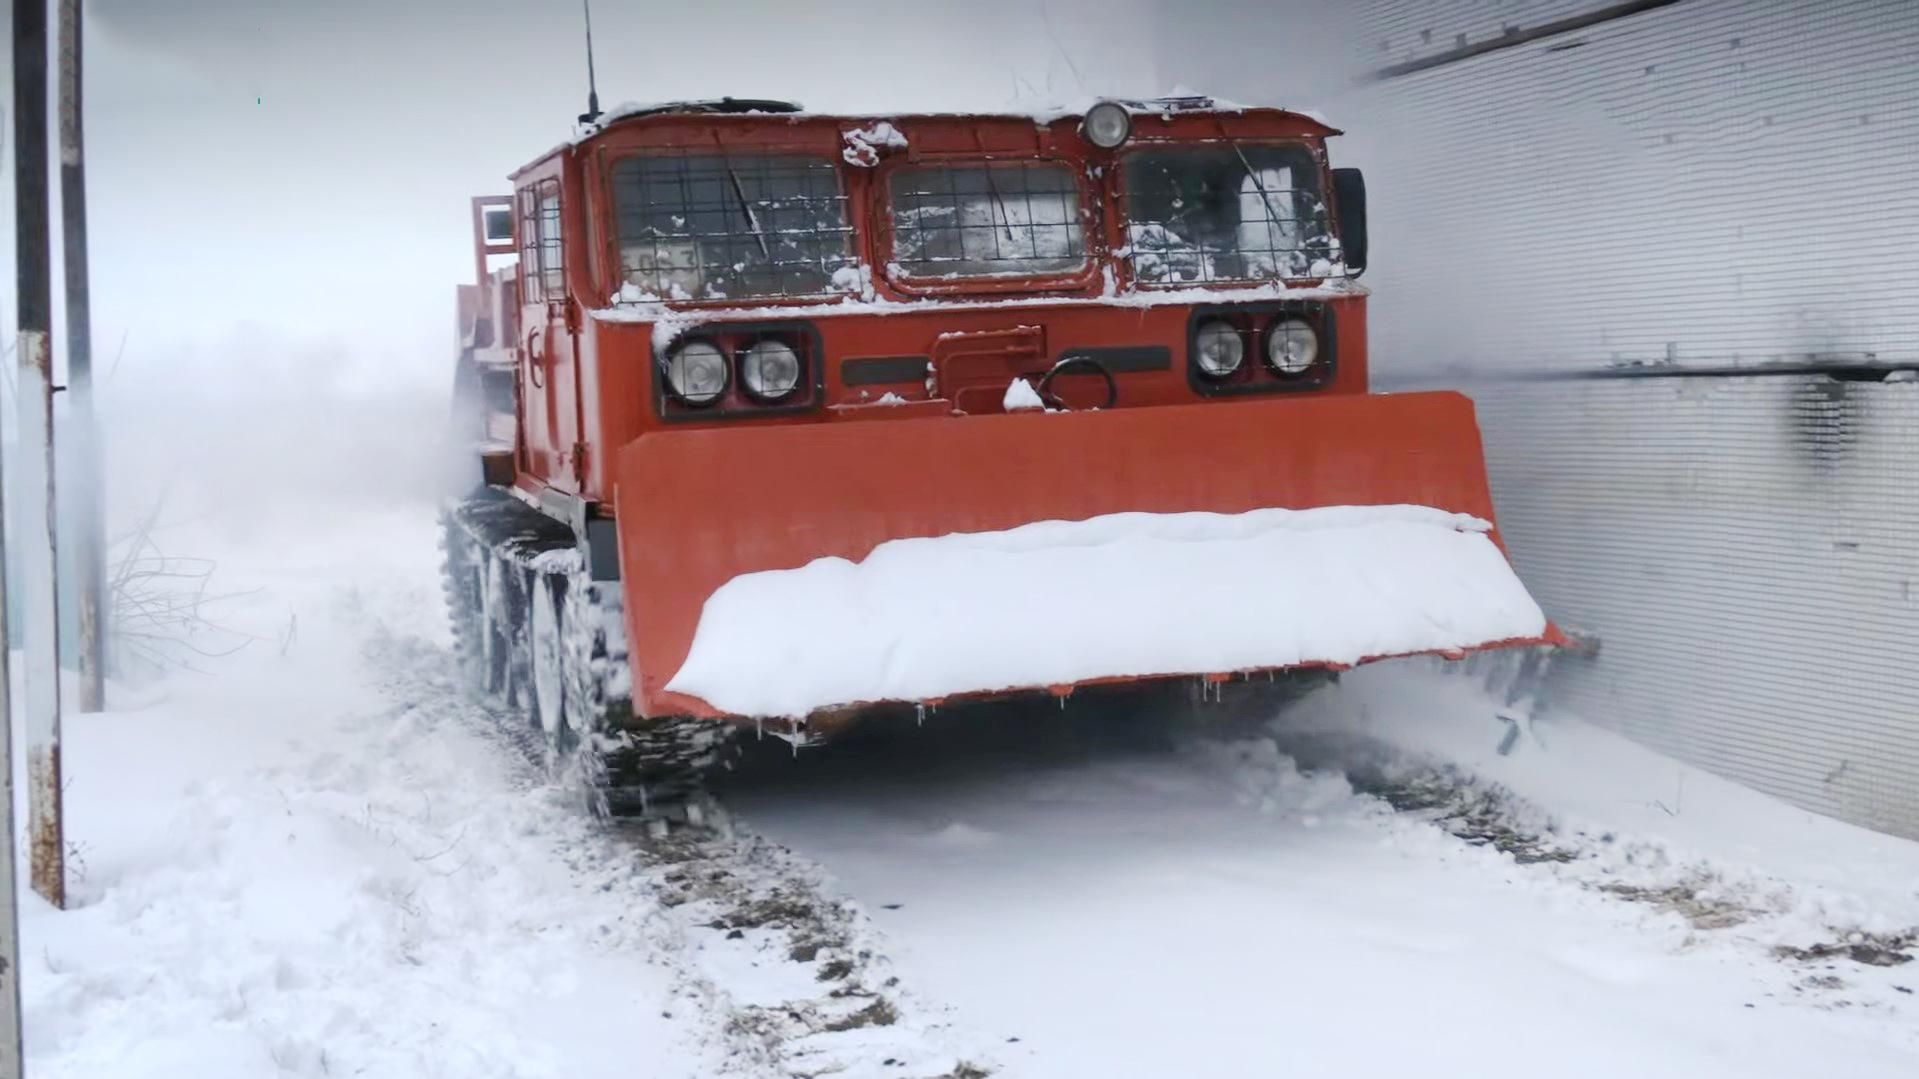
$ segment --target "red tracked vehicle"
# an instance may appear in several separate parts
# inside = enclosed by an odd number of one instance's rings
[[[805,738],[878,706],[1179,679],[1205,688],[1279,670],[1333,670],[1386,655],[1560,643],[1503,561],[1471,402],[1454,393],[1367,393],[1364,185],[1356,170],[1329,168],[1326,141],[1339,132],[1304,114],[1185,98],[1106,102],[1056,115],[816,115],[781,102],[728,100],[617,110],[513,174],[514,195],[473,200],[477,284],[460,287],[459,416],[480,466],[447,516],[448,592],[457,637],[477,687],[545,732],[557,760],[581,759],[604,808],[649,810],[679,803],[742,722]],[[1003,625],[950,644],[969,654],[1006,629],[1016,651],[977,675],[902,668],[894,640],[874,644],[873,678],[800,693],[742,692],[755,680],[802,681],[863,645],[828,630],[728,666],[727,649],[794,612],[714,603],[830,557],[858,564],[893,540],[1003,533],[1034,522],[1406,505],[1470,517],[1530,615],[1497,623],[1412,611],[1419,632],[1354,637],[1399,643],[1376,652],[1319,643],[1314,624],[1400,618],[1391,605],[1419,589],[1374,578],[1420,571],[1417,544],[1374,565],[1320,570],[1368,580],[1372,605],[1275,606],[1287,647],[1234,649],[1231,668],[1140,655],[1165,612],[1146,604],[1103,632],[1022,638],[1010,631],[1034,612],[1006,605]],[[951,615],[979,589],[963,569],[909,585],[936,597],[928,621]],[[1225,597],[1291,567],[1236,564],[1207,579]],[[790,634],[851,623],[797,619]],[[1192,634],[1225,631],[1199,614]]]

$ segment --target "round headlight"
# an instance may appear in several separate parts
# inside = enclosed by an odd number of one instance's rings
[[[665,364],[665,377],[673,394],[689,405],[704,405],[713,402],[725,391],[729,379],[727,358],[718,347],[708,341],[693,341],[682,346],[669,355]]]
[[[1267,334],[1266,349],[1267,361],[1275,372],[1284,375],[1299,375],[1313,366],[1318,358],[1319,341],[1316,331],[1308,322],[1295,318],[1285,318],[1276,322]]]
[[[1202,373],[1213,378],[1225,378],[1239,369],[1244,355],[1244,341],[1238,329],[1229,322],[1215,320],[1201,325],[1196,336],[1196,363]]]
[[[1124,107],[1114,102],[1101,102],[1088,109],[1082,121],[1082,134],[1091,144],[1104,149],[1113,149],[1125,142],[1130,135],[1131,123],[1130,115]]]
[[[801,361],[792,347],[780,341],[770,339],[756,342],[741,353],[741,375],[745,389],[757,399],[771,401],[787,396],[798,386],[801,375]]]

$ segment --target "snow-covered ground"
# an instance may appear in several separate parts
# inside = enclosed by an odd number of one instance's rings
[[[430,521],[399,512],[289,546],[286,534],[251,550],[214,550],[203,533],[190,551],[219,560],[218,580],[233,589],[262,588],[208,612],[245,647],[148,691],[117,692],[113,714],[67,718],[66,760],[73,895],[65,913],[33,899],[23,915],[23,974],[30,1073],[38,1076],[617,1075],[644,1061],[648,1075],[709,1075],[698,1045],[669,1017],[673,978],[653,960],[645,913],[622,868],[558,798],[531,784],[455,699],[433,644],[441,625]]]
[[[115,687],[111,714],[67,717],[65,746],[72,895],[63,913],[30,896],[23,911],[23,980],[30,1073],[36,1076],[479,1076],[528,1077],[786,1075],[796,1069],[854,1076],[960,1076],[964,1058],[938,1020],[891,977],[858,912],[810,888],[814,868],[751,840],[726,846],[737,887],[683,852],[646,850],[635,836],[591,824],[569,796],[547,784],[516,739],[454,689],[440,589],[434,507],[423,500],[373,512],[266,515],[158,530],[162,550],[216,562],[215,593],[187,669],[150,688]]]
[[[1670,1076],[1906,1075],[1919,1065],[1919,971],[1840,961],[1806,964],[1776,958],[1772,947],[1836,941],[1835,928],[1904,929],[1919,924],[1919,847],[1811,817],[1660,759],[1585,725],[1557,724],[1503,759],[1490,705],[1473,685],[1407,664],[1349,675],[1340,691],[1302,705],[1273,737],[1200,737],[1117,744],[1095,717],[1044,728],[1044,713],[988,736],[927,725],[919,746],[880,741],[840,761],[820,754],[787,780],[732,796],[747,822],[831,867],[841,887],[873,904],[897,966],[974,1028],[1002,1036],[1003,1074],[1036,1076],[1356,1074]],[[1473,805],[1476,786],[1397,749],[1351,737],[1357,728],[1405,746],[1446,747],[1521,793],[1489,799],[1492,817],[1540,834],[1522,853],[1573,859],[1522,864],[1492,843],[1473,846],[1431,819]],[[1379,792],[1438,794],[1434,811],[1401,813],[1353,786],[1341,763]]]
[[[120,690],[112,715],[69,718],[67,753],[75,902],[63,913],[30,901],[22,919],[29,1067],[35,1076],[899,1076],[1445,1075],[1902,1076],[1919,1072],[1919,969],[1849,957],[1892,960],[1919,919],[1919,847],[1795,811],[1567,719],[1540,723],[1505,756],[1487,700],[1473,683],[1414,662],[1367,669],[1291,708],[1277,725],[1167,723],[1166,717],[1032,709],[970,724],[947,712],[799,755],[768,740],[725,794],[741,836],[658,848],[586,822],[449,682],[430,506],[401,502],[167,532],[171,550],[218,560],[219,620],[246,645],[148,688]],[[1799,959],[1774,950],[1824,945],[1841,953]]]

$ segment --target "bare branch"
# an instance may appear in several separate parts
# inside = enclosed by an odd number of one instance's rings
[[[203,673],[193,659],[215,659],[233,654],[260,638],[219,623],[210,614],[216,604],[253,594],[253,590],[215,592],[211,585],[219,564],[212,559],[167,555],[153,536],[166,500],[165,489],[130,532],[114,541],[108,584],[112,649],[123,677],[160,674],[172,669]]]

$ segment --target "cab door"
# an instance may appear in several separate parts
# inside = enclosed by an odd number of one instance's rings
[[[534,181],[519,191],[519,219],[521,238],[521,288],[520,353],[521,394],[527,470],[548,484],[571,492],[579,489],[575,467],[578,433],[575,334],[568,321],[569,302],[563,236],[562,186],[556,176]]]

